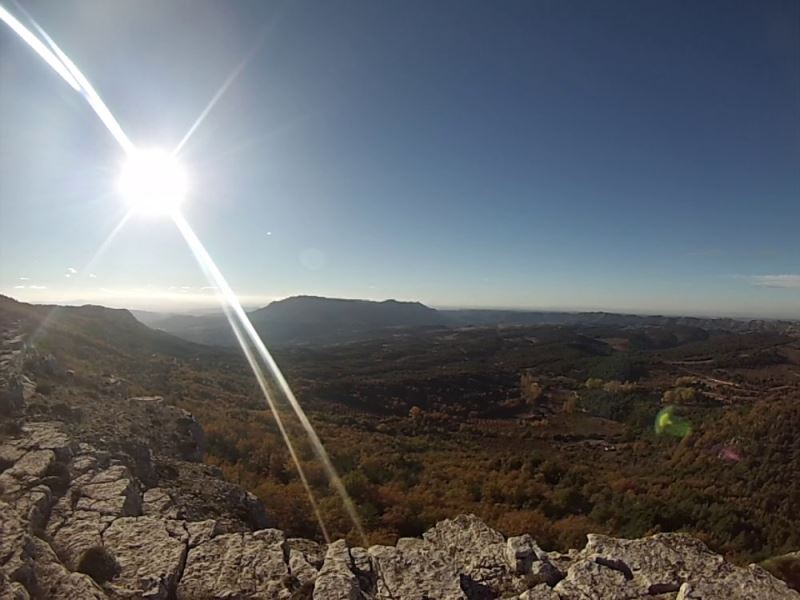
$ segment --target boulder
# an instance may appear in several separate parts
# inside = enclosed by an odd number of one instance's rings
[[[800,597],[797,593],[759,567],[752,566],[747,568],[736,567],[711,551],[700,541],[686,534],[664,533],[636,540],[627,540],[592,534],[588,534],[588,543],[568,570],[565,579],[555,586],[555,591],[567,598],[592,598],[598,595],[611,599],[647,598],[660,594],[678,594],[677,598],[773,598],[777,600]]]
[[[453,519],[448,519],[440,522],[423,534],[423,538],[447,555],[462,576],[462,586],[472,595],[480,595],[488,590],[503,593],[520,593],[528,587],[524,577],[517,573],[517,568],[526,566],[524,561],[519,565],[515,554],[513,562],[509,561],[507,542],[503,535],[489,527],[475,515],[461,515]],[[536,556],[532,538],[528,541],[531,558]],[[515,549],[525,554],[522,544],[518,545],[515,540]]]
[[[712,579],[687,582],[681,585],[676,600],[707,600],[711,598],[734,599],[764,598],[774,600],[797,600],[800,596],[797,592],[792,590],[782,581],[775,578],[763,569],[755,565],[743,569],[739,568],[723,576]]]
[[[189,535],[183,523],[146,516],[117,518],[102,534],[103,545],[106,551],[115,561],[117,566],[116,573],[107,579],[106,588],[114,598],[147,598],[162,600],[173,597],[187,557]]]

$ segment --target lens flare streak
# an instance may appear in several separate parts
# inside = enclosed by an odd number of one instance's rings
[[[316,502],[314,495],[298,457],[276,405],[266,377],[250,345],[245,337],[233,311],[229,303],[225,301],[222,306],[226,317],[240,346],[273,415],[280,433],[293,461],[306,492],[326,543],[330,543],[330,537]],[[211,283],[215,280],[214,273],[209,264],[214,265],[209,256],[199,240],[189,226],[185,219],[176,217],[176,224],[187,242],[199,265],[204,274]]]
[[[190,138],[205,119],[220,99],[226,92],[247,64],[251,55],[248,55],[238,64],[226,79],[214,95],[176,147],[172,153],[176,157]]]
[[[258,35],[248,51],[242,59],[234,68],[213,96],[206,106],[181,140],[172,153],[175,157],[178,155],[197,129],[203,122],[218,102],[224,95],[263,44],[269,28],[265,26]]]
[[[50,47],[49,49],[27,28],[0,4],[0,18],[36,52],[74,89],[81,93],[104,125],[126,153],[133,152],[134,146],[92,85],[79,69],[25,10],[17,4],[18,8],[23,12]]]
[[[77,275],[82,276],[90,272],[112,242],[123,228],[133,214],[133,211],[128,211],[106,237],[94,253],[88,262],[78,271]],[[43,336],[50,324],[58,318],[58,315],[62,307],[57,306],[50,310],[31,335],[31,341],[34,342]]]
[[[330,536],[309,483],[294,446],[286,429],[268,384],[267,378],[253,353],[251,346],[247,341],[229,306],[223,305],[224,312],[231,326],[235,336],[256,378],[262,392],[274,417],[280,433],[286,445],[308,497],[309,501],[326,543],[330,543]],[[201,262],[200,267],[208,277],[209,273]]]
[[[181,214],[176,214],[172,218],[184,238],[211,284],[216,286],[225,304],[226,315],[270,405],[278,423],[280,418],[268,391],[264,384],[265,379],[258,363],[251,362],[255,357],[249,349],[251,344],[294,411],[303,428],[308,436],[317,457],[321,461],[334,488],[342,500],[345,509],[354,525],[363,544],[368,547],[366,536],[354,505],[319,438],[279,368],[258,334],[231,288],[199,239]],[[249,340],[249,345],[247,339],[240,338],[242,331]],[[301,465],[296,461],[299,472]]]
[[[80,86],[68,69],[38,38],[0,4],[0,19],[5,23],[24,41],[57,73],[76,91],[80,91]]]

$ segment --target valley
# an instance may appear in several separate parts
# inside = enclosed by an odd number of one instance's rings
[[[634,538],[657,532],[686,531],[702,539],[714,550],[741,564],[789,552],[800,545],[796,523],[800,518],[800,441],[795,433],[800,419],[800,343],[794,330],[725,330],[673,325],[639,327],[581,324],[463,327],[395,331],[372,339],[333,345],[283,345],[274,354],[325,445],[356,506],[371,543],[394,543],[398,537],[417,536],[441,519],[472,512],[507,536],[527,532],[548,547],[564,549],[581,545],[589,531]],[[41,376],[28,410],[41,418],[77,409],[70,426],[102,439],[104,418],[92,419],[90,405],[133,396],[162,396],[166,403],[190,411],[206,432],[205,462],[261,499],[271,519],[289,534],[320,539],[320,531],[295,470],[247,366],[237,351],[193,344],[143,326],[127,312],[95,307],[48,309],[3,300],[3,314],[24,323],[40,353],[54,356],[60,370]],[[355,540],[355,532],[321,468],[286,409],[285,416],[330,534]],[[677,436],[654,431],[656,415],[669,404],[675,417],[689,424],[691,434]]]

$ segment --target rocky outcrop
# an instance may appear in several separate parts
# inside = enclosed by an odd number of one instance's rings
[[[598,596],[625,598],[643,598],[660,594],[669,597],[677,592],[676,599],[703,598],[799,598],[800,594],[792,591],[760,567],[753,565],[746,568],[736,567],[710,551],[703,543],[688,535],[669,533],[636,540],[627,540],[589,534],[587,545],[569,568],[566,578],[553,588],[561,597],[592,598]]]
[[[275,598],[291,598],[291,585],[285,538],[282,531],[267,529],[249,533],[240,533],[215,536],[189,549],[183,576],[177,588],[177,599],[182,600],[202,600],[227,597],[254,598],[262,597]]]

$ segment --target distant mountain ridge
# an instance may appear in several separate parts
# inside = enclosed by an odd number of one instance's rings
[[[266,342],[272,344],[327,344],[351,341],[372,337],[394,330],[448,326],[447,319],[438,311],[417,302],[406,302],[394,300],[376,301],[353,299],[336,299],[313,296],[296,296],[273,302],[264,307],[248,313],[253,325]],[[222,345],[235,345],[236,341],[224,316],[220,314],[204,316],[176,315],[162,315],[134,311],[134,315],[148,326],[160,329],[193,342]]]
[[[373,338],[389,333],[425,328],[500,327],[542,325],[572,325],[634,327],[682,327],[740,332],[745,331],[800,331],[799,322],[784,320],[752,320],[725,318],[679,317],[654,315],[648,316],[602,312],[562,312],[482,309],[438,310],[417,302],[391,300],[379,301],[302,296],[296,296],[280,300],[248,313],[255,328],[268,344],[334,344]],[[236,341],[223,314],[197,316],[187,315],[169,315],[133,311],[134,315],[145,324],[193,342],[227,346],[234,346]]]
[[[468,326],[491,325],[597,325],[646,327],[651,326],[680,326],[733,331],[772,330],[782,330],[798,326],[800,321],[772,319],[742,319],[726,317],[702,317],[628,314],[599,311],[578,312],[556,311],[538,311],[491,309],[455,309],[439,311],[451,322]]]

